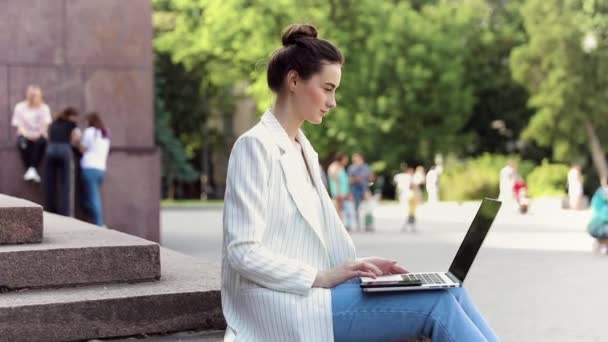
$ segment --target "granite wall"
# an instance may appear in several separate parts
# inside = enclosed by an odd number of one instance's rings
[[[74,106],[84,113],[95,110],[101,114],[112,133],[112,146],[103,191],[104,217],[107,225],[115,229],[155,241],[159,240],[160,156],[154,142],[152,26],[151,25],[151,0],[0,0],[0,193],[25,198],[43,204],[42,189],[40,185],[23,182],[22,176],[24,171],[16,150],[14,130],[10,125],[14,105],[23,99],[28,83],[41,85],[45,99],[54,113],[68,106]]]

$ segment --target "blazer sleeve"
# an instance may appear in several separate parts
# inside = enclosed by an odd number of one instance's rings
[[[242,137],[236,143],[230,155],[227,176],[224,211],[224,236],[226,248],[226,257],[232,268],[242,276],[262,286],[270,289],[304,295],[308,293],[316,277],[317,269],[305,263],[275,253],[264,246],[261,242],[267,224],[266,219],[268,197],[273,195],[269,193],[269,183],[271,160],[269,152],[258,138],[252,137]]]

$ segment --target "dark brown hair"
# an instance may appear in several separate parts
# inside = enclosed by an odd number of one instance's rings
[[[276,50],[273,54],[268,65],[267,76],[267,82],[270,89],[276,93],[280,92],[285,78],[289,71],[295,70],[302,79],[306,80],[320,71],[323,64],[344,64],[344,58],[338,48],[331,43],[325,40],[317,38],[317,31],[314,26],[307,24],[292,24],[284,32],[282,38],[283,47]]]
[[[78,117],[79,115],[79,113],[75,108],[71,107],[67,107],[62,111],[56,114],[56,119],[68,120],[72,117]]]
[[[88,127],[94,127],[99,130],[101,131],[103,137],[106,138],[109,136],[109,132],[98,113],[96,112],[92,112],[87,115],[86,121],[87,120]]]

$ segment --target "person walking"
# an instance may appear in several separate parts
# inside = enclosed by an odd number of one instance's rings
[[[333,163],[331,163],[328,169],[328,174],[330,194],[334,201],[337,210],[345,225],[346,230],[351,231],[354,218],[354,202],[352,196],[349,179],[346,169],[349,161],[348,155],[341,152],[337,152]]]
[[[312,25],[291,25],[283,35],[283,46],[274,53],[268,65],[267,78],[269,87],[276,95],[274,105],[264,113],[259,123],[237,139],[229,157],[223,217],[222,278],[221,292],[223,313],[227,324],[224,341],[302,342],[365,341],[396,341],[421,335],[430,336],[435,342],[462,341],[499,341],[497,337],[477,309],[464,288],[430,291],[364,294],[357,283],[360,276],[375,277],[386,274],[399,274],[408,272],[394,260],[378,257],[357,258],[353,241],[345,229],[327,192],[322,189],[317,153],[300,128],[305,121],[317,125],[336,107],[336,91],[340,85],[343,56],[331,42],[317,38],[317,30]]]
[[[432,166],[429,170],[426,175],[426,189],[428,197],[428,203],[435,204],[439,202],[439,179],[440,173],[438,170],[437,166]]]
[[[104,226],[102,209],[101,190],[107,166],[107,159],[110,148],[110,136],[109,132],[98,113],[93,112],[87,115],[86,121],[88,126],[83,132],[80,145],[80,149],[83,154],[80,161],[83,199],[83,206],[88,213],[93,223],[99,226]]]
[[[568,190],[568,203],[570,209],[581,209],[583,201],[583,182],[582,169],[580,165],[574,164],[569,171],[567,176]]]
[[[513,187],[516,179],[517,171],[517,166],[514,160],[509,159],[504,167],[500,170],[499,179],[499,199],[504,203],[512,203],[514,199],[513,194]]]
[[[81,132],[76,123],[79,115],[78,111],[72,107],[68,107],[58,114],[56,118],[49,127],[49,142],[47,148],[46,154],[45,175],[44,180],[46,187],[46,199],[47,211],[66,216],[72,216],[73,212],[72,200],[73,164],[73,155],[72,146],[78,146],[81,136]]]
[[[408,164],[402,163],[400,167],[401,168],[401,172],[394,176],[394,182],[396,186],[399,202],[407,213],[407,218],[401,229],[402,232],[411,231],[416,233],[416,210],[417,202],[416,191],[414,181],[414,168],[408,167]]]
[[[47,142],[48,130],[48,126],[52,123],[52,118],[49,106],[44,101],[41,88],[36,85],[27,86],[26,99],[16,104],[12,117],[11,124],[16,130],[17,147],[25,169],[23,179],[27,181],[33,181],[39,183],[41,180],[38,170],[44,155]]]
[[[369,184],[372,174],[369,166],[361,153],[354,153],[352,156],[352,163],[348,168],[348,175],[350,180],[351,190],[354,201],[354,206],[357,229],[361,231],[362,225],[362,217],[361,206],[364,200],[368,200],[371,196],[369,188]],[[367,232],[373,230],[371,225],[367,224],[365,228]]]

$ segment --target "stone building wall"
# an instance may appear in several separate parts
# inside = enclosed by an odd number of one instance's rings
[[[112,228],[155,241],[159,240],[160,163],[159,152],[154,143],[152,22],[151,24],[151,0],[0,0],[0,193],[29,199],[42,204],[42,186],[24,182],[22,176],[24,171],[16,150],[14,130],[10,125],[14,105],[23,99],[27,84],[37,84],[41,86],[46,101],[54,113],[72,105],[84,113],[98,111],[111,131],[112,145],[105,181],[102,189],[105,222]]]

